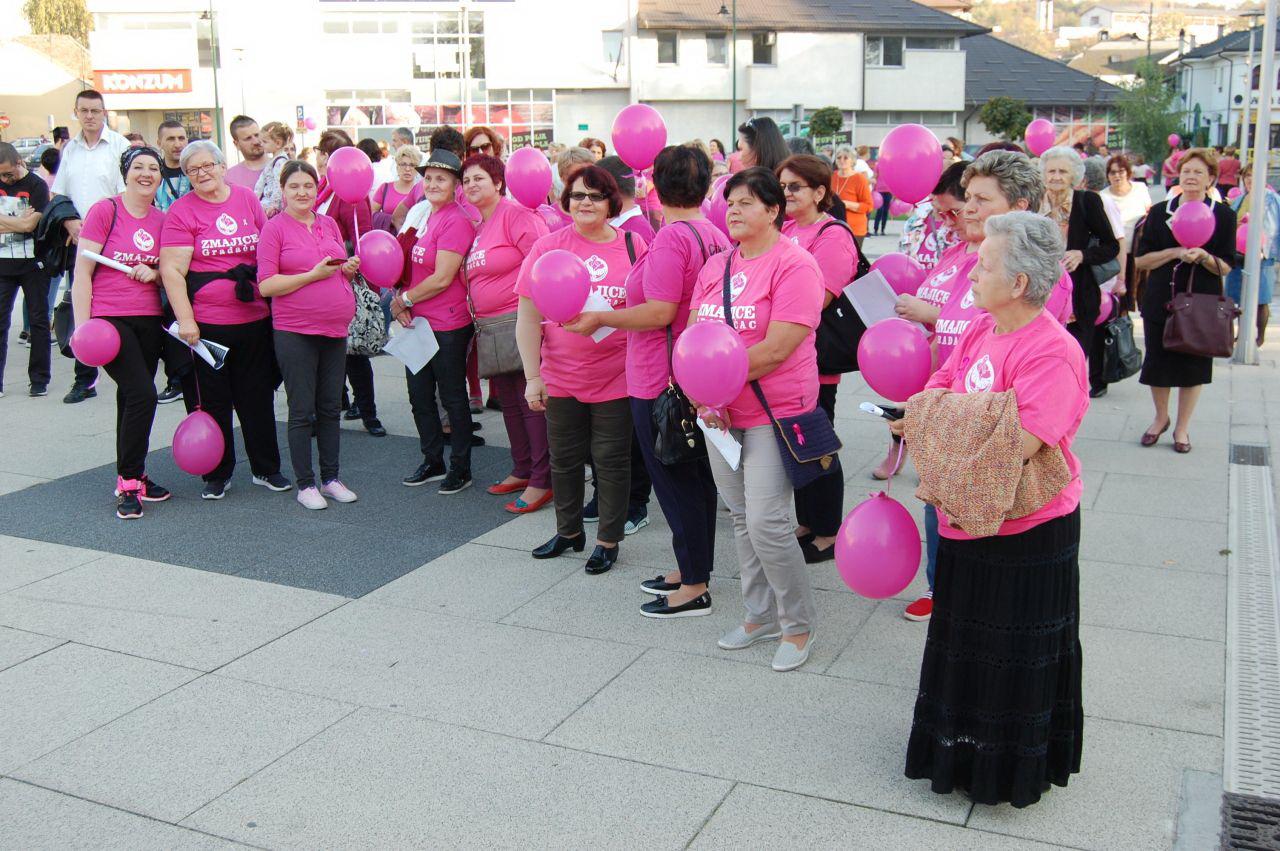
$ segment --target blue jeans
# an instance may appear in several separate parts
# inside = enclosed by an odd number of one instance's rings
[[[62,280],[62,275],[49,280],[49,290],[47,302],[48,314],[51,320],[54,307],[55,307],[58,290]],[[22,313],[23,320],[22,329],[25,333],[30,331],[30,323],[27,311],[24,309]],[[25,304],[25,295],[24,297],[24,306]]]
[[[935,584],[937,555],[939,546],[938,519],[937,509],[932,505],[926,503],[924,517],[927,561],[926,574],[930,592],[934,590]]]

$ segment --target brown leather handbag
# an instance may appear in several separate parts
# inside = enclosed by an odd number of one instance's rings
[[[1241,312],[1233,300],[1224,293],[1218,295],[1192,292],[1193,268],[1188,275],[1186,289],[1180,292],[1175,286],[1172,299],[1166,306],[1169,314],[1163,333],[1163,345],[1166,350],[1205,357],[1229,357],[1233,352],[1235,336],[1234,323]],[[1180,263],[1175,268],[1173,277],[1176,282],[1178,268],[1184,264]]]

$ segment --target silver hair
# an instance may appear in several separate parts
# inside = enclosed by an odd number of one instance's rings
[[[850,145],[842,144],[835,147],[834,156],[837,159],[842,156],[847,155],[852,159],[856,160],[858,158],[855,149]]]
[[[999,190],[1011,207],[1016,206],[1017,200],[1026,200],[1028,209],[1039,209],[1044,195],[1044,184],[1042,175],[1031,159],[1023,153],[1000,150],[992,150],[980,156],[965,169],[961,182],[965,188],[974,177],[984,176],[993,178],[997,183]]]
[[[1003,264],[1008,280],[1013,281],[1020,275],[1026,275],[1028,282],[1024,298],[1032,306],[1043,307],[1062,273],[1061,263],[1064,252],[1064,243],[1059,226],[1046,217],[1028,211],[1015,211],[989,217],[984,225],[988,244],[993,237],[1004,238]]]
[[[1101,156],[1094,156],[1083,161],[1084,169],[1084,183],[1086,189],[1097,192],[1102,190],[1108,185],[1105,161]]]
[[[214,143],[208,140],[196,140],[189,143],[180,154],[179,168],[185,173],[190,159],[201,152],[207,154],[213,158],[215,164],[226,164],[226,158],[220,148]]]
[[[1067,146],[1054,146],[1043,153],[1040,159],[1042,176],[1050,161],[1056,159],[1065,160],[1071,167],[1072,171],[1071,184],[1072,188],[1079,185],[1085,174],[1085,165],[1079,154],[1072,148]]]

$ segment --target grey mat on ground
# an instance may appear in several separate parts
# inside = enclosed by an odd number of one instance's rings
[[[395,436],[377,438],[344,429],[341,446],[342,480],[360,496],[357,503],[343,505],[331,501],[328,510],[310,512],[296,503],[296,490],[278,494],[252,484],[237,431],[237,465],[228,494],[220,501],[201,500],[202,481],[177,469],[169,448],[153,451],[146,462],[149,476],[174,491],[169,502],[145,505],[144,519],[124,522],[114,516],[114,465],[98,467],[0,497],[0,534],[82,547],[352,597],[362,596],[513,518],[502,507],[511,497],[488,496],[484,487],[508,474],[512,460],[506,448],[475,447],[472,454],[473,486],[457,495],[437,495],[438,482],[407,489],[400,482],[421,460],[417,439]],[[279,425],[285,476],[289,475],[284,424]]]

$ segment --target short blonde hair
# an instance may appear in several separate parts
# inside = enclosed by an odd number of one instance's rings
[[[1211,177],[1216,180],[1218,173],[1218,158],[1215,152],[1209,148],[1202,147],[1187,150],[1178,163],[1179,170],[1190,160],[1200,160],[1205,166]]]
[[[562,181],[568,182],[568,176],[582,166],[594,164],[597,160],[591,151],[583,147],[570,147],[559,154],[557,161],[557,170]]]
[[[422,163],[422,152],[414,144],[403,145],[396,149],[395,158],[397,165],[404,159],[409,159],[412,165],[416,168]]]

